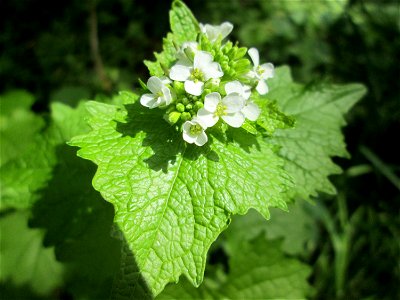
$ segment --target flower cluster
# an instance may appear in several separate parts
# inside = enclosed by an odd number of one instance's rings
[[[140,99],[141,104],[151,109],[158,107],[165,110],[164,119],[171,124],[177,124],[181,131],[186,142],[201,146],[209,141],[205,130],[223,123],[236,128],[240,127],[246,122],[255,122],[260,114],[260,109],[254,101],[260,95],[265,95],[268,91],[266,80],[274,76],[274,68],[271,63],[259,64],[259,51],[255,48],[247,49],[229,41],[222,43],[233,29],[233,25],[227,21],[218,26],[200,24],[200,31],[196,41],[188,41],[180,45],[176,45],[176,59],[169,68],[163,67],[164,75],[160,77],[153,76],[148,79],[146,88],[149,92],[142,95]],[[246,57],[247,53],[253,63]]]

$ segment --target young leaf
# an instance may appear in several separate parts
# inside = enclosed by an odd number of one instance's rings
[[[275,77],[269,81],[270,91],[267,98],[275,100],[284,113],[295,118],[296,124],[294,129],[284,130],[277,130],[272,138],[268,138],[269,142],[280,147],[279,155],[285,160],[285,170],[291,175],[295,184],[288,194],[292,198],[297,196],[307,200],[311,196],[316,196],[317,191],[333,194],[336,190],[327,177],[332,174],[337,174],[342,171],[337,165],[333,163],[330,157],[335,156],[348,157],[341,129],[345,124],[344,114],[366,93],[365,87],[359,84],[337,85],[318,85],[304,86],[293,82],[288,66],[276,70]]]
[[[24,211],[18,211],[2,217],[0,220],[0,232],[1,230],[0,249],[0,280],[3,282],[9,280],[14,284],[18,286],[27,284],[37,293],[41,295],[48,294],[59,286],[62,282],[63,268],[61,264],[56,261],[53,248],[44,248],[42,244],[43,233],[37,229],[31,229],[27,227],[28,217],[28,213]]]
[[[281,241],[267,241],[263,236],[259,236],[252,241],[246,240],[242,240],[240,247],[235,247],[229,258],[229,272],[223,282],[216,285],[206,278],[204,284],[197,289],[192,286],[185,280],[176,285],[169,285],[157,299],[258,299],[292,299],[305,298],[310,291],[310,287],[307,280],[311,270],[308,266],[293,258],[287,258],[281,250]]]
[[[77,157],[72,148],[64,144],[57,147],[57,164],[54,168],[52,178],[45,189],[41,191],[39,198],[32,207],[32,217],[30,221],[31,226],[45,230],[44,241],[46,245],[54,246],[58,260],[68,266],[65,278],[65,285],[68,291],[77,299],[98,299],[103,298],[110,293],[114,276],[119,267],[120,249],[120,243],[110,235],[114,213],[111,205],[102,200],[100,195],[91,186],[91,180],[95,171],[94,165]],[[57,110],[60,114],[64,115],[71,109],[63,105]]]
[[[56,162],[55,147],[69,139],[73,136],[84,132],[88,127],[84,119],[85,110],[83,104],[74,109],[66,105],[59,103],[54,103],[51,105],[52,115],[52,122],[50,127],[43,133],[35,132],[28,144],[24,142],[30,140],[28,136],[32,129],[30,127],[35,128],[34,124],[28,123],[25,119],[11,122],[11,124],[17,128],[27,130],[20,133],[19,138],[24,146],[23,152],[0,167],[0,194],[2,199],[1,204],[2,208],[7,207],[26,208],[32,205],[37,198],[37,191],[44,186],[51,177],[51,172]],[[41,118],[34,116],[32,122],[41,124],[43,122]],[[14,101],[19,100],[14,93],[12,97],[8,97]]]
[[[199,31],[199,25],[192,13],[182,1],[177,0],[172,3],[172,9],[170,12],[170,21],[172,32],[168,34],[166,38],[163,39],[163,51],[160,53],[155,53],[156,60],[155,62],[149,61],[144,62],[150,71],[150,75],[157,76],[163,76],[164,74],[163,66],[168,67],[176,60],[176,51],[175,44],[181,44],[185,42],[194,41]]]
[[[262,138],[257,138],[241,129],[230,132],[230,139],[227,143],[215,135],[209,147],[200,148],[192,145],[185,145],[180,135],[163,120],[161,110],[148,110],[136,102],[123,108],[94,102],[89,102],[88,107],[91,117],[89,121],[93,131],[88,134],[72,139],[71,144],[82,148],[77,154],[96,163],[99,167],[93,182],[94,187],[101,192],[104,198],[115,205],[115,221],[123,232],[127,242],[134,254],[140,270],[152,292],[157,295],[169,281],[177,281],[183,272],[196,287],[201,283],[205,266],[207,251],[211,244],[226,227],[232,214],[245,214],[249,208],[255,208],[265,217],[269,217],[268,206],[286,208],[285,200],[282,196],[290,183],[286,174],[281,167],[281,161]]]
[[[31,144],[35,142],[35,138],[44,125],[44,120],[32,112],[30,108],[34,102],[34,99],[32,95],[24,91],[17,90],[15,91],[9,92],[0,96],[0,166],[1,166],[23,154]]]

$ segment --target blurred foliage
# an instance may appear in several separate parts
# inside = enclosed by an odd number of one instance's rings
[[[265,230],[267,239],[282,238],[285,252],[314,266],[309,281],[314,288],[313,299],[393,299],[400,298],[400,237],[399,148],[396,144],[400,129],[400,19],[398,0],[347,0],[313,1],[243,0],[221,1],[187,0],[187,4],[201,22],[218,24],[229,19],[235,26],[233,36],[245,45],[257,47],[262,57],[276,65],[288,64],[293,68],[295,81],[307,82],[320,80],[340,83],[359,82],[367,86],[370,93],[355,108],[349,117],[349,126],[346,130],[346,140],[352,159],[337,161],[346,171],[333,179],[339,192],[337,197],[323,195],[316,200],[317,205],[295,205],[291,214],[272,212],[271,224],[258,222],[256,214],[250,214],[247,220],[234,220],[231,226],[244,222],[252,227],[252,238]],[[63,0],[59,1],[3,0],[0,5],[0,94],[16,88],[22,88],[32,92],[37,100],[32,107],[37,114],[27,111],[34,100],[21,100],[17,93],[7,100],[1,100],[0,127],[3,141],[9,135],[11,121],[24,117],[23,133],[17,125],[9,143],[17,145],[14,149],[3,142],[1,146],[1,164],[5,164],[23,150],[15,137],[27,136],[26,144],[46,125],[50,102],[57,101],[73,106],[81,99],[93,98],[138,86],[137,79],[147,77],[143,59],[153,59],[152,51],[160,51],[162,38],[168,30],[168,13],[171,1],[117,0]],[[66,272],[64,286],[59,286],[49,294],[47,298],[94,297],[100,295],[88,289],[110,284],[109,274],[104,270],[96,280],[93,276],[99,272],[95,265],[103,260],[107,251],[116,252],[116,242],[108,239],[107,227],[88,226],[83,233],[76,232],[72,224],[67,234],[71,242],[65,245],[54,232],[55,228],[63,228],[62,220],[35,220],[35,212],[64,208],[48,200],[58,198],[68,201],[68,195],[51,195],[50,185],[63,178],[65,165],[76,165],[76,170],[93,167],[76,162],[71,153],[57,151],[61,162],[55,169],[55,178],[43,192],[35,207],[31,225],[48,230],[45,240],[48,245],[55,246],[58,261],[73,261]],[[37,288],[24,282],[6,280],[0,283],[0,290],[4,299],[45,299],[35,295]],[[91,254],[78,251],[81,247],[88,249],[99,240],[104,244],[104,252],[92,257],[85,273],[79,274],[76,265]],[[111,222],[111,208],[102,202],[89,202],[99,196],[92,191],[87,191],[92,197],[81,200],[87,208],[98,209],[101,218]],[[209,265],[224,264],[229,251],[223,247],[225,239],[220,239],[214,246]],[[74,211],[76,223],[87,219],[76,203],[67,209]],[[105,77],[100,74],[93,40],[98,37],[100,59]],[[80,280],[91,279],[91,284],[83,291],[74,277]],[[5,224],[14,218],[9,212],[2,212],[0,221]],[[11,114],[8,107],[10,101],[16,102],[17,109]],[[109,260],[103,261],[110,270],[115,267]],[[22,219],[15,221],[14,226],[20,226]],[[72,181],[77,175],[71,174],[67,176]],[[27,234],[36,229],[25,228]],[[84,189],[84,182],[75,188]],[[49,287],[56,278],[50,278]]]

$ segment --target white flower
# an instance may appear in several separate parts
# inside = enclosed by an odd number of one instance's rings
[[[212,26],[214,25],[206,24],[204,25],[200,23],[200,28],[202,32],[206,35],[211,42],[215,42],[221,36],[221,40],[228,36],[231,32],[233,29],[233,25],[229,22],[225,22],[220,25]]]
[[[245,104],[241,112],[243,113],[246,118],[252,121],[256,121],[258,117],[260,114],[260,110],[259,108],[253,101],[249,100],[249,98],[251,94],[251,87],[246,85],[244,85],[238,81],[232,81],[225,84],[225,90],[227,94],[228,95],[232,93],[236,93],[243,97],[245,101]]]
[[[195,117],[190,121],[186,121],[183,125],[183,139],[187,142],[191,144],[194,143],[198,146],[203,146],[208,140],[208,138],[205,132],[206,126],[202,121]]]
[[[252,48],[248,50],[248,53],[252,60],[254,65],[253,70],[249,72],[250,77],[255,79],[259,81],[256,87],[257,92],[261,95],[265,95],[268,91],[268,87],[266,83],[266,79],[271,78],[274,76],[274,68],[273,64],[269,63],[265,63],[261,65],[259,65],[259,53],[257,49],[256,48]]]
[[[240,127],[244,122],[245,118],[241,110],[243,109],[245,101],[243,97],[236,93],[233,93],[228,95],[222,99],[220,93],[214,92],[205,96],[204,107],[199,110],[197,114],[198,118],[208,127],[214,126],[218,121],[220,117],[229,125],[233,127]]]
[[[210,53],[203,51],[198,51],[195,53],[193,65],[194,66],[185,64],[179,61],[171,68],[169,76],[172,80],[183,81],[185,82],[184,85],[186,92],[193,95],[198,96],[202,94],[204,87],[204,82],[212,78],[219,78],[223,76],[223,73],[221,67],[217,62],[213,62],[213,57]]]
[[[177,53],[177,57],[180,64],[189,65],[191,65],[193,57],[192,58],[188,57],[187,52],[186,54],[187,49],[195,55],[199,50],[198,49],[198,43],[196,42],[184,42],[181,47],[179,51]]]
[[[169,79],[164,77],[163,78],[159,78],[155,76],[151,76],[147,82],[147,87],[153,94],[148,93],[141,96],[140,101],[142,105],[150,108],[151,109],[163,105],[169,105],[172,100],[172,95],[170,89],[165,85],[171,82]]]

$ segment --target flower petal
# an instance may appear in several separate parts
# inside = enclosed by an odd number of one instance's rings
[[[201,70],[203,71],[204,77],[206,81],[212,78],[214,78],[213,79],[222,77],[224,74],[220,65],[216,62],[212,62],[212,63],[205,65],[203,65]]]
[[[250,96],[251,92],[251,87],[247,85],[244,85],[240,82],[236,80],[237,81],[228,82],[225,86],[225,90],[227,94],[236,93],[243,97],[246,101]]]
[[[197,137],[195,141],[193,142],[198,146],[203,146],[206,142],[207,144],[208,138],[205,132],[203,130]]]
[[[225,88],[226,93],[228,94],[232,93],[236,93],[240,95],[242,94],[243,90],[242,84],[238,81],[237,80],[230,82],[226,83]]]
[[[184,84],[185,91],[190,94],[192,95],[199,96],[203,91],[204,82],[198,81],[196,82],[191,80],[186,80]]]
[[[162,97],[165,102],[165,105],[169,105],[172,101],[172,95],[170,89],[164,86],[162,88],[163,97]]]
[[[200,119],[199,125],[200,123],[200,125],[204,124],[207,127],[211,127],[215,125],[218,122],[219,118],[215,116],[214,115],[212,112],[210,112],[203,108],[202,108],[198,111],[197,116],[197,118]]]
[[[252,60],[255,67],[257,67],[259,64],[259,53],[257,49],[255,48],[250,48],[248,51],[248,53]]]
[[[192,118],[192,122],[195,123],[199,124],[204,130],[207,129],[207,125],[203,122],[203,120],[199,118],[196,116]]]
[[[213,61],[213,57],[211,54],[211,53],[204,51],[197,51],[194,58],[194,62],[193,64],[194,68],[198,68],[202,70],[204,69],[202,68],[208,65]]]
[[[141,96],[140,101],[141,104],[146,107],[153,108],[157,106],[156,104],[157,104],[158,97],[157,97],[153,94],[145,94]]]
[[[260,80],[257,85],[256,88],[257,92],[261,95],[263,95],[269,92],[267,91],[269,90],[267,85],[265,81],[264,80]]]
[[[245,102],[244,98],[238,94],[236,93],[232,93],[223,98],[222,102],[226,107],[226,111],[228,114],[233,113],[235,113],[240,111],[243,109]]]
[[[245,119],[244,115],[240,112],[237,113],[225,115],[221,117],[227,124],[233,127],[237,128],[241,127],[245,120]]]
[[[163,84],[159,77],[153,76],[148,79],[147,84],[148,89],[154,94],[156,94],[161,91]]]
[[[183,81],[187,80],[190,77],[192,68],[191,66],[185,65],[178,63],[171,68],[169,76],[172,80]]]
[[[204,108],[208,111],[212,113],[214,113],[216,109],[219,102],[221,102],[221,96],[218,92],[214,92],[209,94],[208,93],[205,97],[204,102]]]
[[[232,24],[229,22],[223,22],[219,27],[219,33],[223,39],[229,35],[232,32],[233,28],[233,24]]]
[[[212,42],[216,41],[220,36],[222,40],[223,39],[231,32],[233,28],[232,24],[228,22],[225,22],[220,25],[216,25],[216,26],[208,24],[202,25],[204,24],[200,24],[200,28],[202,32],[206,35],[211,42]]]
[[[272,78],[274,75],[274,67],[272,63],[265,63],[260,66],[263,71],[265,71],[261,74],[261,78],[265,79]]]
[[[245,117],[251,121],[256,121],[260,114],[260,110],[258,106],[254,103],[252,102],[248,102],[246,106],[242,109],[242,113],[243,113]]]
[[[187,142],[191,144],[195,142],[197,138],[197,136],[191,135],[189,132],[183,131],[183,139]]]

